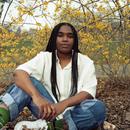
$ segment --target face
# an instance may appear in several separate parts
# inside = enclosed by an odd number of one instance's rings
[[[56,47],[58,52],[65,54],[70,54],[72,51],[73,46],[74,42],[74,38],[73,33],[71,27],[67,25],[63,25],[59,30],[56,41]]]

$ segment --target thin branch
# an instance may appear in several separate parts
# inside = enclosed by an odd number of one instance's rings
[[[90,0],[92,1],[82,5],[85,6],[85,7],[92,4],[100,1],[101,0],[96,0],[94,1]],[[75,2],[79,4],[80,4],[80,2],[75,0],[72,1]]]
[[[95,21],[88,24],[89,25],[91,25],[95,23],[103,20],[104,18],[109,16],[115,12],[121,9],[119,8],[115,10],[114,11],[107,14],[99,19],[98,19]],[[120,8],[124,8],[130,5],[130,4],[128,4],[123,6]],[[84,26],[77,31],[80,31],[86,26]]]
[[[6,11],[6,12],[2,21],[2,27],[4,25],[4,21],[8,12],[9,9],[13,1],[13,0],[9,3],[9,5]]]
[[[82,8],[83,12],[86,18],[86,15],[84,7],[88,8],[87,9],[91,14],[93,18],[94,21],[95,19],[94,13],[89,9],[89,7],[81,3],[81,0],[79,0],[80,2],[80,4]],[[93,1],[91,4],[94,3]],[[89,4],[90,4],[90,3],[89,2]],[[87,3],[87,5],[88,5],[88,4]],[[86,22],[86,21],[85,20],[85,22]]]

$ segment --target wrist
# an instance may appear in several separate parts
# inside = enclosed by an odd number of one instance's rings
[[[65,108],[69,107],[69,104],[68,100],[63,100],[62,102],[65,107]]]
[[[31,94],[32,99],[40,96],[41,95],[37,92]]]

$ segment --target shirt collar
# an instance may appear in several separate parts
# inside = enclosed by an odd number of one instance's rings
[[[65,69],[70,69],[72,65],[72,58],[71,60],[66,67],[63,68]],[[59,59],[57,54],[57,50],[55,50],[56,56],[56,62],[60,65]],[[79,59],[77,64],[78,64],[79,67]]]
[[[67,64],[68,65],[63,68],[64,69],[70,69],[72,64],[72,60]],[[59,66],[61,66],[60,63],[60,61],[57,54],[57,50],[55,51],[56,55],[56,61],[58,65],[59,63]]]

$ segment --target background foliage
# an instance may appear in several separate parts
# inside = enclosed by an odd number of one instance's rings
[[[102,72],[98,75],[100,76],[108,77],[112,82],[119,80],[128,79],[129,68],[130,60],[130,20],[129,9],[130,5],[129,0],[40,0],[30,0],[30,4],[27,4],[27,1],[23,0],[17,1],[17,5],[15,7],[17,10],[17,16],[13,15],[9,15],[12,21],[8,22],[6,21],[11,5],[15,1],[9,1],[7,10],[0,26],[0,82],[9,82],[12,80],[10,76],[16,67],[20,64],[25,62],[35,56],[39,51],[44,50],[46,46],[52,29],[54,25],[60,22],[69,22],[75,26],[79,34],[79,43],[80,51],[92,58],[95,62],[97,69],[97,73]],[[26,16],[34,19],[35,28],[27,30],[22,28],[25,24],[29,26],[31,24],[26,22]],[[52,16],[48,10],[48,8],[52,8],[53,14]],[[42,18],[46,19],[46,23],[42,21],[38,18]],[[5,0],[1,1],[1,3],[5,4]],[[3,11],[1,8],[1,12]],[[38,14],[35,12],[39,12]]]

